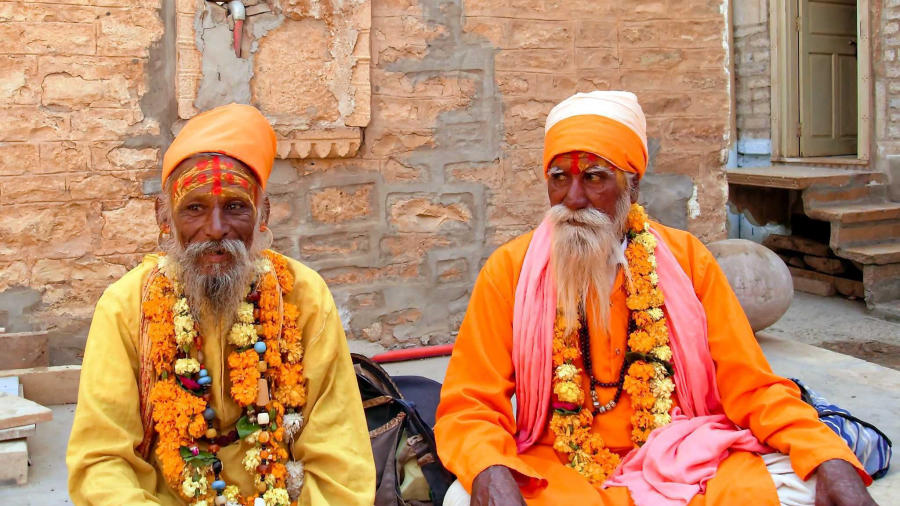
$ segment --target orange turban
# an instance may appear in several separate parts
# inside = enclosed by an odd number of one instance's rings
[[[161,178],[163,185],[178,165],[187,158],[200,153],[217,153],[229,156],[240,161],[253,171],[264,190],[272,168],[276,151],[276,135],[271,125],[258,109],[252,106],[232,103],[228,105],[218,107],[197,115],[186,123],[167,150],[164,156]]]
[[[595,91],[588,93],[578,93],[568,98],[553,108],[548,116],[545,128],[543,167],[546,176],[551,161],[557,155],[574,151],[584,151],[605,159],[621,170],[637,174],[640,179],[645,172],[648,160],[646,133],[646,119],[635,95],[629,92],[613,91]]]

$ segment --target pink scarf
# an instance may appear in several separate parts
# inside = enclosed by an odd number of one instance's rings
[[[708,347],[705,311],[694,291],[692,283],[657,232],[653,231],[658,243],[655,251],[660,285],[663,292],[675,367],[674,380],[680,408],[674,409],[672,423],[654,431],[644,445],[627,454],[613,476],[604,486],[627,486],[636,505],[686,505],[695,494],[705,492],[706,482],[713,477],[720,462],[736,449],[768,454],[772,450],[760,443],[749,431],[737,428],[723,413],[715,379],[715,369]],[[545,219],[535,232],[526,254],[516,291],[513,324],[513,361],[516,374],[517,424],[516,442],[520,454],[535,443],[545,427],[550,404],[552,336],[556,310],[556,289],[550,269],[550,259],[552,224]]]

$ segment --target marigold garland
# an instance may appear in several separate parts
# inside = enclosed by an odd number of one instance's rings
[[[293,413],[305,404],[306,396],[302,362],[303,355],[298,308],[282,299],[293,289],[294,280],[285,258],[271,251],[265,251],[257,265],[258,279],[255,287],[238,309],[235,323],[227,337],[234,349],[227,358],[232,399],[245,409],[249,423],[259,423],[260,429],[244,438],[253,445],[244,458],[244,464],[252,475],[259,494],[243,497],[235,485],[226,486],[218,477],[222,467],[214,455],[220,441],[210,419],[205,393],[211,381],[199,357],[202,341],[186,299],[178,294],[181,285],[171,278],[173,270],[163,255],[142,303],[142,309],[151,343],[151,359],[158,378],[149,395],[153,410],[154,428],[158,436],[156,451],[167,483],[194,506],[211,506],[219,493],[227,506],[244,505],[287,506],[292,504],[286,486],[288,452],[286,447],[284,421],[286,406],[290,407],[293,431],[298,431],[300,416]],[[263,408],[257,405],[260,380],[265,377],[275,397]],[[197,441],[205,437],[211,453],[201,454]]]
[[[675,387],[671,377],[672,365],[668,331],[662,306],[664,301],[657,274],[655,254],[656,240],[650,231],[648,218],[641,205],[633,204],[626,221],[628,243],[625,252],[629,275],[626,304],[631,311],[630,328],[627,344],[630,351],[623,366],[628,368],[621,387],[630,397],[634,413],[631,418],[632,430],[631,438],[636,447],[642,445],[655,428],[668,424],[672,420],[668,412],[673,404],[671,397]],[[585,373],[576,364],[582,358],[577,336],[579,329],[566,329],[563,320],[559,319],[555,327],[552,347],[554,372],[552,381],[553,401],[549,428],[554,435],[554,450],[563,455],[571,467],[587,478],[591,484],[598,487],[613,473],[621,458],[606,448],[600,436],[592,432],[594,414],[583,406],[585,398]]]

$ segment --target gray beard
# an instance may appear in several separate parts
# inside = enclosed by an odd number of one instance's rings
[[[594,208],[586,208],[574,211],[561,204],[552,207],[547,214],[553,223],[551,263],[557,286],[557,309],[567,328],[574,329],[578,323],[580,308],[591,291],[597,298],[595,317],[599,320],[592,322],[607,330],[609,319],[609,306],[607,302],[619,265],[625,263],[621,245],[630,204],[629,194],[625,191],[616,206],[616,214],[612,217]]]
[[[170,246],[166,252],[175,263],[177,276],[183,287],[184,294],[195,319],[199,322],[202,316],[217,317],[226,319],[226,327],[233,322],[240,303],[245,299],[250,285],[255,277],[254,259],[258,257],[258,252],[248,250],[242,241],[234,239],[226,239],[219,241],[209,241],[191,244],[184,248],[177,244]],[[232,258],[227,263],[214,265],[212,271],[207,272],[207,267],[202,261],[203,254],[225,252]]]

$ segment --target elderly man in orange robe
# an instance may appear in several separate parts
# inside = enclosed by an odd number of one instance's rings
[[[633,93],[596,91],[572,96],[552,109],[546,123],[543,164],[551,207],[539,228],[500,247],[487,261],[476,282],[446,375],[435,431],[440,458],[458,477],[444,504],[501,505],[601,504],[642,506],[747,504],[874,505],[864,486],[872,481],[843,440],[818,421],[815,410],[802,401],[796,385],[772,373],[733,292],[710,252],[692,235],[650,221],[636,202],[639,182],[647,166],[646,119]]]

